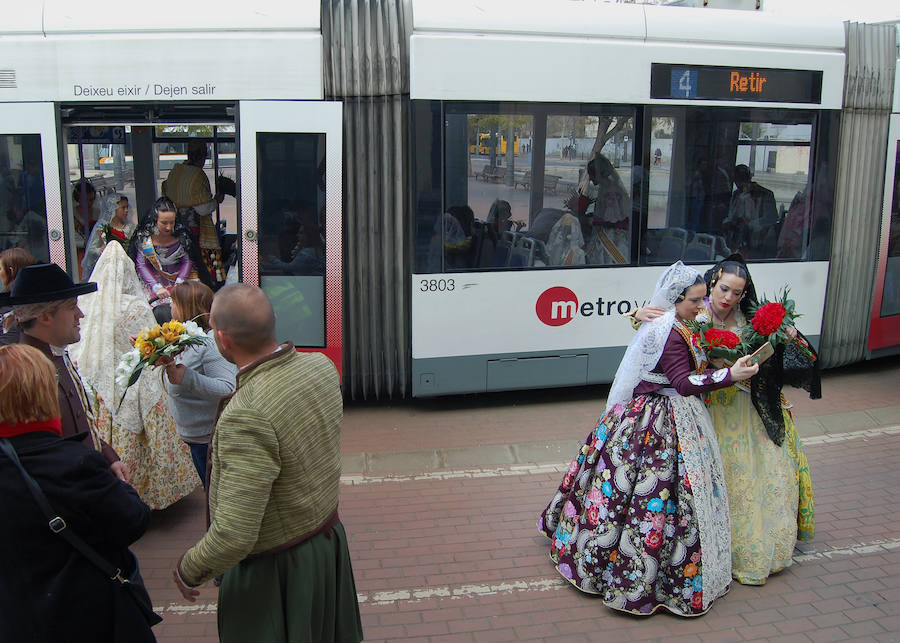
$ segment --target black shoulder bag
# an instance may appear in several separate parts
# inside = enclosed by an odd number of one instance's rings
[[[115,582],[120,590],[126,592],[134,601],[149,626],[162,622],[162,618],[153,611],[152,603],[139,571],[138,561],[132,552],[127,550],[132,561],[132,571],[126,576],[122,569],[117,568],[102,557],[89,545],[68,527],[64,519],[55,512],[38,484],[23,467],[13,446],[7,438],[0,438],[0,448],[15,464],[25,479],[26,485],[48,521],[48,526],[51,531],[61,537],[98,568],[106,577]]]

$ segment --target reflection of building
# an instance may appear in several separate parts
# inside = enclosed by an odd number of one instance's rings
[[[787,175],[808,173],[810,154],[811,126],[807,124],[791,125],[783,125],[767,123],[752,124],[757,129],[751,137],[743,133],[738,142],[736,163],[748,165],[755,176],[765,173],[774,173]]]

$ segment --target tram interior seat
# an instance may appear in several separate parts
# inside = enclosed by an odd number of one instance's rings
[[[689,262],[711,261],[715,260],[716,254],[716,236],[705,233],[695,233],[685,248],[684,253],[684,261]]]
[[[667,228],[662,234],[654,258],[654,262],[669,263],[676,261],[683,258],[688,239],[688,231],[682,228]]]
[[[516,233],[509,256],[508,267],[529,267],[535,265],[535,260],[539,250],[540,241],[531,238],[519,233]]]

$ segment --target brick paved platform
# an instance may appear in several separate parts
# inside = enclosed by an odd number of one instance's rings
[[[670,641],[900,641],[900,542],[894,505],[900,482],[900,361],[883,360],[825,373],[822,401],[805,400],[799,391],[789,391],[809,459],[816,495],[817,538],[796,550],[793,565],[761,587],[734,585],[729,595],[716,602],[708,615],[688,620],[661,614],[644,620],[616,613],[564,583],[548,561],[548,541],[536,532],[535,519],[556,488],[564,466],[603,408],[603,388],[482,395],[392,404],[348,406],[343,437],[345,464],[340,511],[348,532],[367,640],[444,642],[665,640]],[[151,529],[135,547],[151,594],[165,621],[155,628],[159,641],[216,641],[216,588],[206,585],[197,604],[187,604],[170,583],[173,561],[203,533],[203,496],[197,492],[169,509],[154,513]]]

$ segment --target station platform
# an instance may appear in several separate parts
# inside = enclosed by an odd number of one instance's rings
[[[822,400],[809,400],[803,391],[787,389],[810,464],[816,500],[816,537],[795,549],[794,564],[759,587],[736,585],[704,617],[684,619],[662,614],[643,619],[613,612],[595,598],[577,592],[556,573],[548,558],[549,542],[535,530],[536,518],[556,489],[564,468],[603,410],[606,387],[496,393],[377,404],[347,405],[343,431],[344,474],[342,480],[340,514],[348,533],[366,640],[439,643],[507,641],[575,642],[622,640],[689,641],[900,641],[900,545],[892,502],[900,481],[900,359],[888,358],[824,372]],[[154,513],[149,531],[135,546],[148,588],[163,622],[154,629],[160,642],[216,642],[216,588],[207,583],[195,604],[186,603],[171,583],[172,565],[204,532],[204,496],[199,491],[166,510]]]
[[[576,388],[511,391],[415,400],[393,404],[358,404],[346,407],[343,429],[344,473],[374,476],[409,475],[434,471],[569,461],[575,448],[595,425],[603,411],[609,385]],[[896,425],[900,425],[900,358],[884,358],[822,372],[822,399],[811,400],[804,390],[785,387],[784,394],[793,405],[793,416],[801,438],[825,438],[829,435]]]

